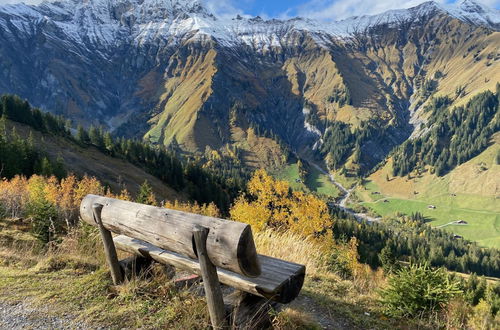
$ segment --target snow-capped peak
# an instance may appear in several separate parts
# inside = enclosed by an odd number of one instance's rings
[[[448,5],[444,5],[443,8],[451,15],[463,21],[473,24],[486,26],[496,30],[500,30],[500,11],[498,10],[489,8],[483,5],[471,0],[464,0],[456,6]]]
[[[393,10],[377,15],[367,15],[329,23],[299,18],[285,20],[236,17],[232,19],[214,16],[199,0],[50,0],[37,5],[20,4],[0,6],[0,28],[10,29],[14,27],[27,33],[34,31],[33,24],[40,22],[51,25],[75,42],[85,45],[89,43],[101,47],[109,45],[134,42],[140,44],[155,40],[179,40],[185,38],[213,38],[223,44],[243,43],[260,48],[279,46],[292,31],[309,31],[320,39],[326,35],[344,38],[380,25],[397,25],[404,22],[414,23],[435,14],[447,14],[470,24],[486,26],[500,31],[500,11],[488,8],[471,0],[466,0],[456,5],[442,5],[429,1],[409,9]]]

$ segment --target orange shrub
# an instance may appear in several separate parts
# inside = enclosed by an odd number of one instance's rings
[[[21,176],[16,176],[10,180],[4,179],[0,181],[0,203],[3,207],[5,212],[5,216],[12,218],[23,217],[26,210],[25,208],[29,199],[28,186],[28,182],[26,178]]]

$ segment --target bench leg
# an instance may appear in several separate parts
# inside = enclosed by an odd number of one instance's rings
[[[218,277],[216,268],[209,259],[206,247],[206,242],[209,230],[210,229],[200,226],[195,226],[193,230],[194,238],[199,262],[203,280],[208,307],[212,325],[214,329],[221,329],[226,328],[225,319],[225,311],[222,293]]]
[[[142,256],[133,255],[135,256],[128,257],[119,261],[119,263],[124,279],[131,280],[135,277],[148,272],[152,264],[153,260]]]
[[[101,212],[104,205],[96,203],[92,205],[93,211],[94,220],[98,225],[103,243],[107,261],[108,265],[109,265],[114,285],[118,285],[122,283],[124,279],[123,274],[120,267],[115,247],[112,236],[110,231],[105,228],[102,223],[101,216]]]
[[[244,292],[237,290],[225,297],[225,302],[227,306],[231,322],[231,329],[239,330],[240,329],[250,330],[265,329],[271,327],[272,323],[270,312],[278,307],[278,303]]]

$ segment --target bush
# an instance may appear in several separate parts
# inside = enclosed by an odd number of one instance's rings
[[[441,268],[433,270],[427,265],[417,265],[413,264],[406,268],[402,268],[388,279],[388,286],[380,292],[381,300],[387,315],[397,317],[414,317],[418,315],[435,311],[440,309],[452,299],[456,295],[462,292],[458,289],[459,283],[451,279],[445,269]]]
[[[470,318],[472,311],[471,305],[460,296],[453,298],[444,310],[444,315],[445,317],[444,322],[446,322],[446,329],[466,329],[468,320]]]
[[[481,300],[478,305],[474,307],[472,315],[468,322],[469,328],[476,330],[488,330],[499,329],[500,325],[500,316],[494,317],[490,311],[491,307],[485,300]]]
[[[357,251],[358,243],[357,239],[353,236],[350,241],[340,245],[333,246],[328,262],[328,266],[329,270],[335,273],[344,279],[351,279],[355,277],[360,269],[358,260],[359,256]]]

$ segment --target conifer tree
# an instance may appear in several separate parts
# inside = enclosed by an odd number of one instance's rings
[[[82,125],[78,125],[77,129],[76,140],[81,144],[88,144],[90,141],[87,131],[84,129]]]
[[[136,198],[136,202],[138,203],[150,205],[157,205],[157,203],[155,195],[154,195],[152,187],[150,185],[146,179],[141,186],[140,189]]]

